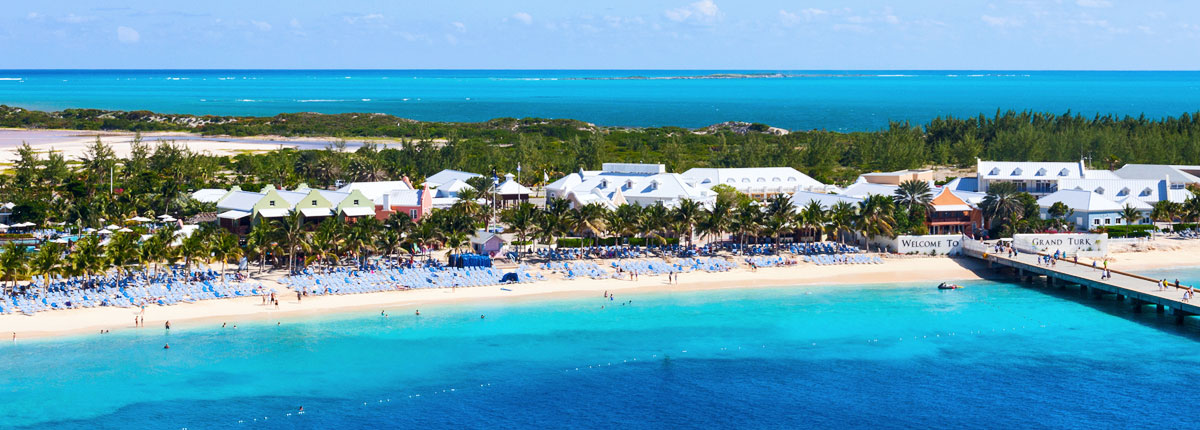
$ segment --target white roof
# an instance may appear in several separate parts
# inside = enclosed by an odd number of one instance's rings
[[[198,201],[206,203],[215,203],[228,193],[228,191],[223,189],[213,189],[201,189],[196,191],[191,194],[191,198]]]
[[[475,189],[465,182],[459,179],[455,179],[451,181],[437,186],[437,191],[440,193],[456,193],[464,189]]]
[[[841,195],[821,193],[806,191],[801,191],[793,194],[791,198],[793,205],[800,207],[806,206],[812,201],[817,201],[824,209],[828,209],[838,202],[845,202],[856,205],[863,200],[862,198]]]
[[[410,190],[396,190],[388,193],[389,206],[419,206],[419,197],[423,190]],[[373,201],[377,204],[383,205],[383,197],[381,196]]]
[[[1200,183],[1200,178],[1190,172],[1200,171],[1200,167],[1194,166],[1157,165],[1147,164],[1128,164],[1114,172],[1117,176],[1129,179],[1168,179],[1173,183]]]
[[[1066,179],[1059,182],[1058,190],[1081,190],[1094,192],[1114,201],[1123,199],[1130,196],[1134,196],[1146,202],[1154,202],[1162,200],[1167,189],[1167,185],[1164,179],[1118,179]]]
[[[360,207],[348,207],[342,209],[342,213],[346,216],[372,216],[376,214],[374,208]]]
[[[967,211],[971,211],[973,208],[969,205],[939,205],[934,207],[934,211],[941,212],[950,212]]]
[[[331,205],[336,206],[351,194],[349,192],[345,192],[325,190],[317,190],[319,194],[325,199],[330,202]]]
[[[895,185],[879,184],[864,182],[857,182],[847,187],[837,194],[861,198],[871,195],[893,196],[895,192],[899,187]]]
[[[435,188],[443,184],[449,183],[455,180],[460,180],[465,182],[468,179],[475,177],[480,177],[483,175],[450,169],[446,169],[426,178],[426,183],[428,183]]]
[[[219,214],[217,218],[236,220],[250,215],[250,212],[244,211],[233,210],[229,210]]]
[[[977,164],[977,172],[980,177],[989,180],[1057,180],[1067,178],[1084,178],[1084,168],[1082,162],[1020,162],[998,161],[984,161],[980,160]]]
[[[694,168],[682,173],[683,177],[694,182],[695,185],[710,188],[718,184],[723,184],[731,186],[740,191],[782,189],[790,192],[822,188],[825,185],[791,167],[756,167],[752,168]]]
[[[254,205],[263,199],[264,195],[256,192],[238,191],[232,191],[224,198],[217,203],[218,209],[225,210],[237,210],[249,212],[253,210]]]
[[[300,210],[303,216],[308,217],[321,217],[330,216],[333,214],[331,208],[301,208]]]
[[[1081,212],[1117,212],[1124,208],[1115,202],[1100,195],[1089,191],[1079,190],[1061,190],[1060,190],[1036,200],[1040,207],[1049,207],[1057,202],[1061,202],[1073,210]]]
[[[285,208],[268,208],[259,210],[258,214],[263,217],[268,218],[276,218],[288,216],[289,210]]]
[[[661,202],[669,206],[677,203],[684,198],[704,203],[716,197],[710,190],[693,187],[679,174],[666,173],[647,177],[633,183],[631,187],[618,187],[627,201],[645,206],[657,202]]]
[[[513,175],[508,174],[504,183],[500,184],[496,189],[496,194],[501,195],[528,195],[533,194],[533,191],[515,181]]]
[[[341,187],[337,191],[343,193],[349,193],[355,190],[360,191],[367,199],[375,200],[385,194],[400,190],[410,190],[413,188],[403,181],[378,181],[376,182],[354,182]]]
[[[1153,209],[1153,206],[1143,201],[1138,198],[1131,195],[1115,202],[1123,207],[1129,205],[1140,210],[1149,210]]]

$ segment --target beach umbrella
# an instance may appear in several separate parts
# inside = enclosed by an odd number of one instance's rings
[[[88,228],[83,229],[83,232],[88,233],[97,231],[96,230],[96,229],[88,227]]]
[[[0,229],[8,229],[9,227],[10,226],[0,223]]]
[[[170,216],[166,216],[161,219],[162,222],[172,222],[176,221],[176,219]]]
[[[116,230],[122,227],[118,226],[109,224],[111,225],[106,226],[105,229],[112,230]]]
[[[153,220],[145,217],[144,217],[139,216],[128,219],[127,221],[135,222],[140,223],[150,222]]]
[[[69,243],[69,240],[68,240],[64,238],[61,238],[50,241],[54,243],[65,244]]]
[[[119,232],[131,232],[134,231],[128,228],[123,228],[116,230]]]
[[[171,218],[171,215],[167,214],[162,214],[164,215],[160,215],[157,217],[161,219],[166,218]]]
[[[97,233],[101,235],[107,235],[112,234],[112,231],[106,228],[105,229],[99,230]]]

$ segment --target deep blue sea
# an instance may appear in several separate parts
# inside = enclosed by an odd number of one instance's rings
[[[426,121],[480,121],[500,117],[536,117],[577,119],[607,126],[672,126],[699,127],[730,120],[759,122],[789,129],[872,130],[886,127],[889,121],[925,122],[939,116],[993,115],[997,110],[1028,110],[1061,113],[1140,115],[1156,118],[1200,110],[1200,72],[942,71],[804,71],[504,70],[278,70],[0,70],[0,103],[41,110],[92,108],[223,115],[273,115],[283,112],[377,112]],[[780,73],[790,77],[770,79],[611,79],[637,76],[659,78],[708,75],[717,73]]]
[[[1169,315],[1132,312],[1126,303],[1091,298],[1071,289],[1045,289],[982,280],[957,291],[938,291],[929,285],[801,287],[618,296],[633,303],[621,306],[599,298],[427,307],[416,317],[411,309],[389,309],[389,319],[373,311],[301,320],[242,322],[236,330],[211,324],[130,330],[65,339],[20,341],[0,345],[0,427],[49,429],[534,428],[1015,428],[1197,428],[1200,424],[1190,405],[1200,373],[1200,327],[1195,320],[1178,327]],[[1200,270],[1164,274],[1200,281]]]

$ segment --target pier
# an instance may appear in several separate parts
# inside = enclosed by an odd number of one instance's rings
[[[1161,280],[1108,268],[1111,277],[1103,280],[1104,269],[1102,264],[1075,263],[1074,259],[1060,258],[1052,266],[1040,262],[1044,255],[1020,250],[1017,256],[1011,257],[1005,252],[993,252],[993,247],[980,242],[966,239],[963,243],[963,255],[986,261],[989,268],[1010,268],[1022,282],[1031,282],[1042,278],[1047,285],[1069,286],[1091,291],[1097,295],[1114,295],[1117,301],[1129,301],[1137,312],[1142,312],[1145,307],[1153,305],[1158,313],[1169,312],[1176,317],[1176,323],[1183,323],[1185,317],[1200,314],[1200,307],[1193,302],[1184,301],[1184,294],[1189,287],[1185,285],[1175,286],[1174,280],[1168,279],[1169,285],[1165,290],[1161,286]]]

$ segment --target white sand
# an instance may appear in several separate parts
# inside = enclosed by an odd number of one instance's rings
[[[802,264],[790,267],[762,268],[755,272],[742,268],[722,273],[693,272],[681,274],[678,285],[667,285],[665,276],[642,276],[638,281],[577,279],[565,281],[556,274],[546,273],[547,281],[506,286],[513,291],[504,291],[498,286],[449,289],[427,289],[334,296],[310,296],[297,303],[295,293],[281,290],[279,309],[263,305],[260,297],[209,300],[169,306],[151,306],[147,308],[145,329],[161,329],[167,320],[175,327],[289,317],[359,310],[375,314],[384,309],[396,315],[413,313],[424,305],[439,303],[463,303],[594,296],[601,297],[604,291],[615,292],[621,297],[631,294],[663,291],[679,292],[712,289],[807,285],[860,284],[979,279],[973,271],[982,265],[972,260],[941,258],[887,258],[884,264],[825,266]],[[115,330],[132,329],[137,309],[103,307],[40,312],[32,316],[18,315],[0,315],[0,340],[17,331],[19,338],[95,333],[102,329]],[[263,283],[274,284],[268,278]]]

